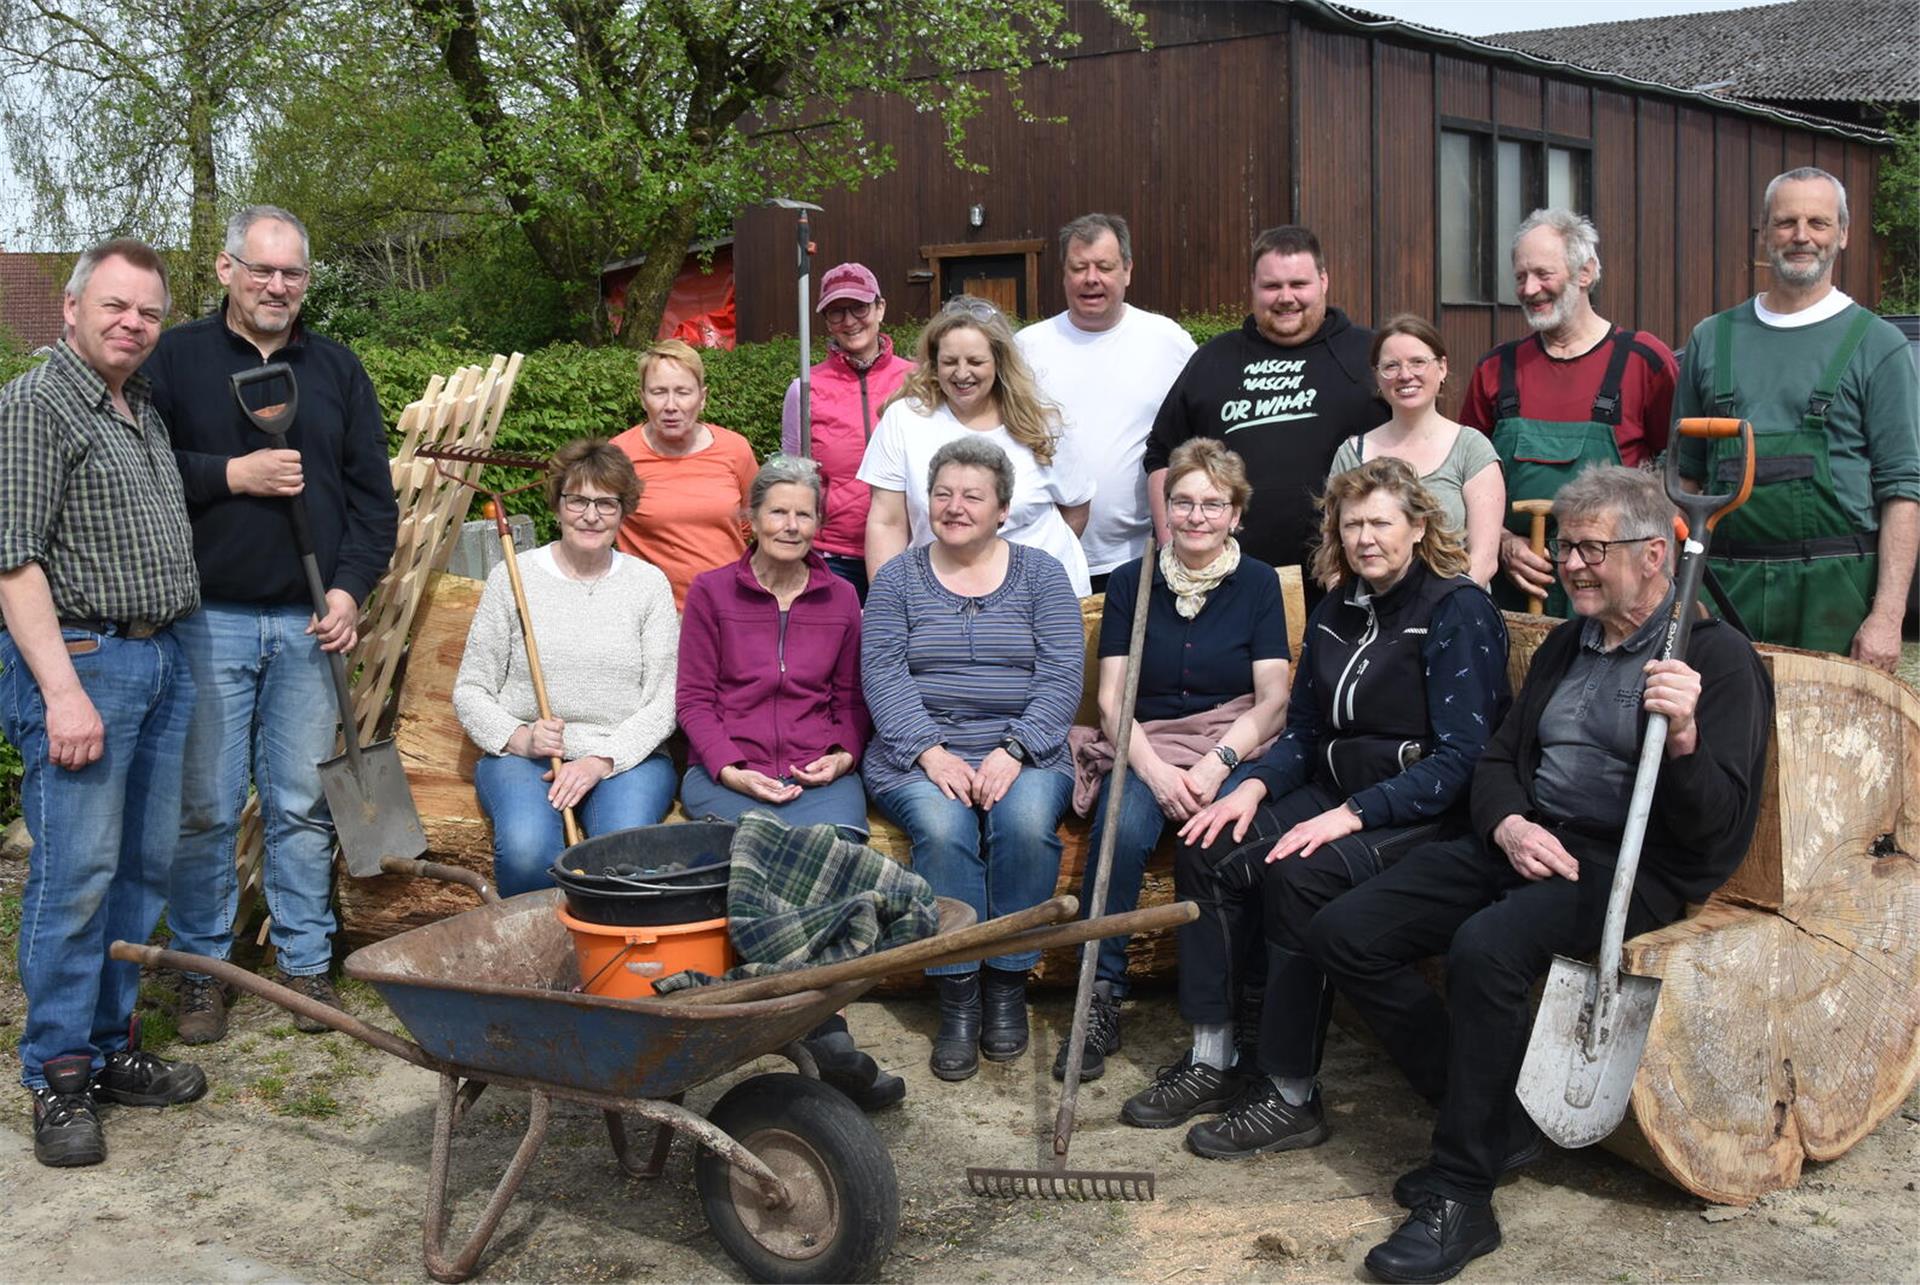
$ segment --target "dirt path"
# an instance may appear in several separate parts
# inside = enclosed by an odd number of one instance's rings
[[[1203,1161],[1179,1149],[1179,1134],[1136,1131],[1115,1124],[1117,1105],[1178,1050],[1170,993],[1152,993],[1128,1012],[1127,1049],[1085,1093],[1074,1159],[1090,1167],[1158,1169],[1161,1199],[1150,1204],[999,1202],[969,1196],[961,1173],[966,1163],[1029,1164],[1039,1155],[1038,1127],[1050,1126],[1054,1085],[1047,1071],[1068,1004],[1046,999],[1033,1053],[960,1086],[940,1085],[924,1069],[932,1006],[919,1000],[861,1003],[850,1015],[862,1043],[911,1082],[907,1104],[876,1118],[901,1175],[901,1229],[886,1281],[1128,1280],[1160,1285],[1205,1281],[1345,1281],[1361,1279],[1360,1258],[1398,1219],[1387,1192],[1394,1175],[1421,1159],[1429,1120],[1377,1053],[1336,1032],[1324,1078],[1336,1134],[1320,1149],[1234,1165]],[[207,1101],[162,1113],[118,1108],[107,1118],[110,1160],[98,1169],[50,1172],[32,1161],[24,1095],[15,1097],[0,1143],[0,1278],[169,1281],[422,1280],[419,1230],[435,1085],[432,1077],[338,1035],[298,1036],[279,1010],[245,999],[227,1043],[197,1053],[216,1086]],[[1503,1187],[1497,1199],[1508,1247],[1467,1269],[1466,1281],[1920,1281],[1920,1094],[1843,1160],[1810,1168],[1803,1185],[1722,1222],[1702,1218],[1704,1206],[1600,1151],[1553,1154]],[[708,1233],[691,1182],[691,1152],[676,1146],[666,1180],[648,1185],[618,1176],[597,1113],[566,1106],[482,1264],[486,1280],[741,1280]],[[524,1126],[525,1101],[505,1092],[483,1098],[456,1145],[456,1224],[474,1218]],[[361,1015],[391,1022],[374,997],[357,991],[349,1002]],[[0,1002],[17,1038],[20,996],[14,988]],[[736,1075],[693,1094],[693,1106],[706,1107]]]

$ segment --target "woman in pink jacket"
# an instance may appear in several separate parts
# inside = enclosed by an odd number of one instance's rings
[[[748,809],[768,810],[790,825],[830,823],[863,838],[867,832],[865,796],[856,769],[871,729],[860,686],[860,605],[852,585],[831,574],[813,545],[820,523],[822,482],[812,460],[777,454],[761,467],[748,493],[755,544],[738,561],[699,575],[690,587],[683,615],[676,700],[678,721],[689,742],[690,764],[682,782],[682,804],[689,815],[735,820]]]
[[[881,331],[886,308],[875,274],[859,263],[843,263],[822,275],[817,310],[824,318],[830,342],[827,359],[813,367],[809,377],[811,456],[820,466],[824,484],[824,513],[816,544],[829,569],[853,585],[863,603],[866,595],[865,531],[871,489],[856,476],[882,407],[914,369],[911,361],[895,355],[890,338]],[[789,455],[800,455],[799,380],[789,386],[783,409],[782,449]]]

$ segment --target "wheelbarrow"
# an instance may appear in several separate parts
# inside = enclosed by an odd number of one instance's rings
[[[897,1176],[885,1144],[862,1112],[822,1082],[801,1037],[890,974],[1185,922],[1196,913],[1190,902],[1065,924],[1079,909],[1072,896],[976,926],[969,906],[942,898],[936,936],[855,960],[730,983],[661,998],[619,999],[582,993],[572,938],[557,913],[562,894],[552,889],[501,900],[478,873],[423,861],[388,857],[386,872],[460,883],[480,894],[482,906],[353,952],[345,974],[372,985],[414,1039],[398,1036],[222,960],[116,940],[109,951],[118,960],[205,974],[353,1037],[440,1076],[423,1230],[425,1268],[433,1280],[469,1280],[544,1141],[555,1098],[601,1109],[616,1161],[631,1178],[660,1177],[675,1132],[700,1145],[695,1177],[704,1212],[719,1244],[757,1281],[801,1282],[871,1280],[891,1250],[898,1222]],[[529,1092],[527,1131],[470,1234],[451,1254],[444,1246],[453,1130],[488,1085]],[[773,1052],[789,1058],[799,1072],[757,1075],[732,1087],[704,1117],[682,1105],[685,1092]],[[650,1155],[638,1162],[626,1129],[629,1116],[654,1123]]]

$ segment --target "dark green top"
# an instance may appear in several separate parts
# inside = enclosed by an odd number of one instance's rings
[[[58,616],[171,623],[199,606],[198,582],[183,491],[166,428],[152,405],[148,383],[136,373],[123,389],[138,424],[121,417],[104,380],[62,340],[47,361],[0,388],[0,572],[38,561],[47,577]]]

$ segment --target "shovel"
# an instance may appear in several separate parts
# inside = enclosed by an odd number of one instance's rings
[[[1556,955],[1549,972],[1515,1091],[1522,1104],[1546,1136],[1564,1148],[1586,1147],[1607,1137],[1624,1118],[1662,984],[1660,979],[1620,971],[1626,919],[1664,749],[1669,719],[1658,713],[1649,715],[1611,889],[1597,964],[1591,965]],[[1744,453],[1743,481],[1736,491],[1718,495],[1688,494],[1678,487],[1677,450],[1667,453],[1666,490],[1687,521],[1673,605],[1658,658],[1682,656],[1696,615],[1711,531],[1720,518],[1747,501],[1755,472],[1752,430],[1748,422],[1732,419],[1682,419],[1676,427],[1682,436],[1710,438],[1740,435]]]
[[[415,859],[427,850],[427,840],[394,743],[390,739],[361,748],[353,714],[345,657],[338,651],[327,653],[337,702],[345,753],[318,764],[321,782],[350,876],[363,878],[380,875],[385,858]],[[292,369],[286,363],[276,362],[230,376],[235,400],[252,424],[283,448],[297,411],[297,386]],[[303,493],[287,500],[293,535],[309,587],[316,619],[328,613],[324,584],[315,558],[308,511]],[[256,410],[245,397],[250,386],[284,380],[285,400]]]

